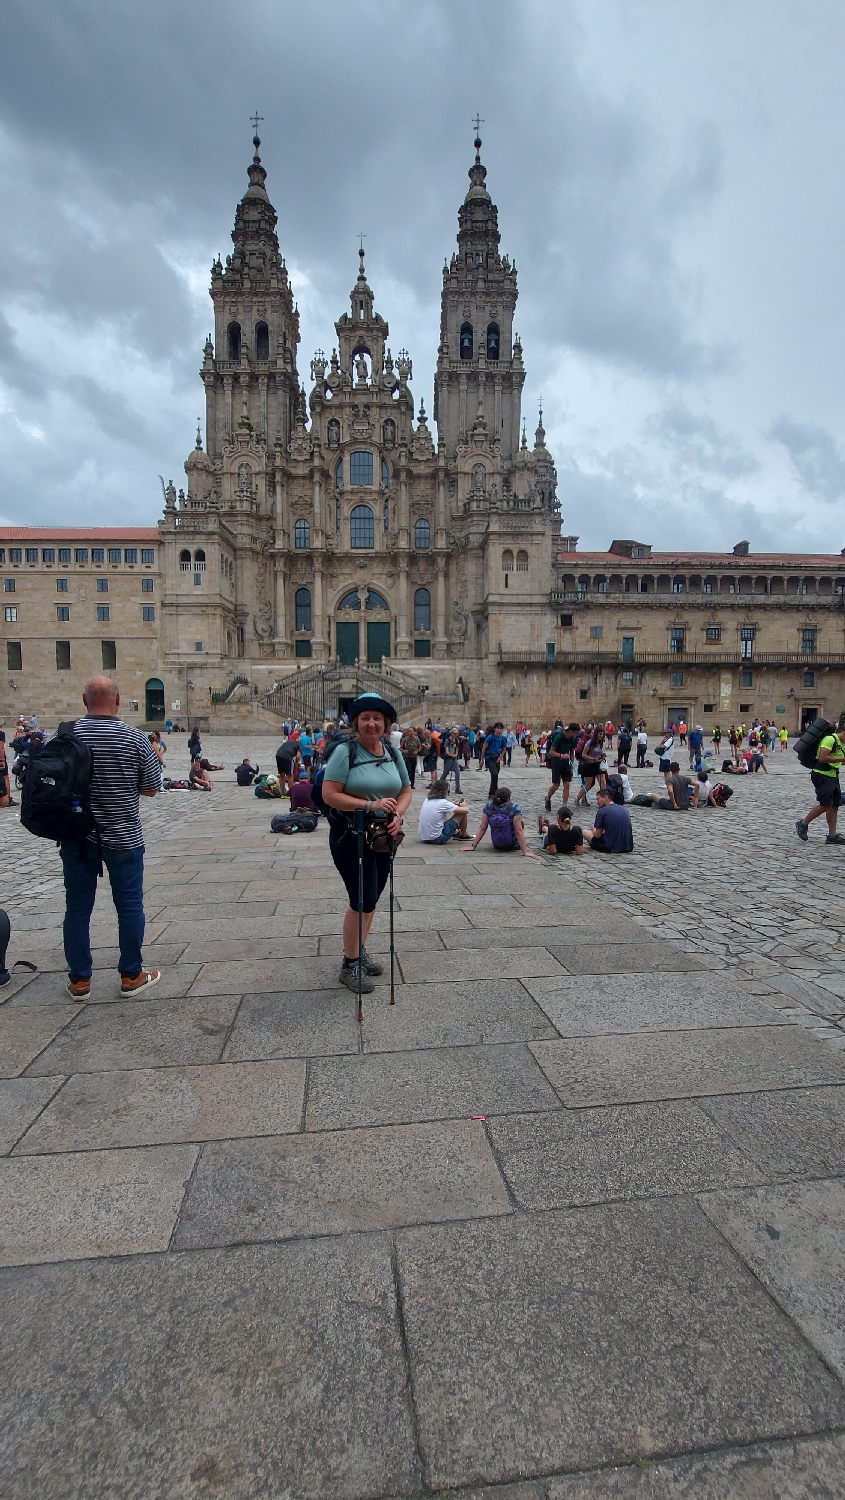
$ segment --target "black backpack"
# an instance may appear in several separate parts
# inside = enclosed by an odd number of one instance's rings
[[[322,785],[325,773],[326,763],[331,752],[327,745],[324,754],[324,764],[315,775],[311,790],[312,801],[319,812],[330,819],[339,817],[346,820],[349,815],[342,813],[325,803],[322,793]],[[338,743],[348,743],[348,770],[351,771],[357,761],[358,740],[346,737],[335,741],[331,748],[335,749]],[[381,741],[397,766],[399,765],[399,754],[388,740]]]
[[[90,834],[98,832],[91,812],[90,785],[93,773],[93,757],[90,748],[73,734],[73,720],[60,724],[55,738],[31,750],[30,761],[21,796],[21,823],[34,835],[56,841],[69,840],[84,842]]]
[[[825,737],[836,733],[835,726],[824,718],[816,718],[802,733],[793,746],[794,751],[798,756],[800,764],[806,768],[812,770],[817,762],[819,742]]]
[[[606,787],[612,798],[614,804],[624,805],[624,785],[620,776],[616,774],[609,774],[606,779]]]

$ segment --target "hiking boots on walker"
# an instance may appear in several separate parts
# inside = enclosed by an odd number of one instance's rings
[[[363,954],[361,958],[351,959],[344,958],[339,975],[339,982],[356,994],[360,991],[363,994],[372,992],[375,987],[373,980],[367,976],[366,959]]]
[[[365,947],[362,947],[360,956],[364,963],[364,973],[370,976],[378,976],[383,975],[384,971],[383,965],[376,959],[369,955]]]

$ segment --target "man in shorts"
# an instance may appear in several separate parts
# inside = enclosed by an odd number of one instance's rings
[[[811,772],[811,779],[816,792],[817,804],[804,818],[796,822],[795,829],[797,835],[803,842],[808,840],[808,823],[823,814],[826,818],[828,831],[825,843],[845,845],[845,836],[837,832],[838,810],[843,800],[839,781],[839,770],[845,759],[845,747],[838,733],[834,732],[820,739],[816,759]]]
[[[551,785],[545,799],[545,811],[551,811],[552,797],[557,789],[561,787],[563,804],[567,804],[573,773],[573,754],[580,732],[580,726],[571,722],[567,729],[556,727],[546,747],[546,762],[551,774]]]

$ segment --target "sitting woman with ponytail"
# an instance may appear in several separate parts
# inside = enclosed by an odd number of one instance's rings
[[[371,976],[381,975],[384,967],[368,954],[364,945],[370,930],[377,904],[389,876],[392,854],[372,848],[368,837],[362,841],[363,906],[362,939],[359,948],[359,865],[360,845],[357,814],[363,814],[366,828],[377,822],[388,843],[402,835],[402,817],[413,797],[403,757],[391,748],[387,736],[397,717],[392,705],[375,693],[364,693],[349,707],[350,739],[335,745],[326,764],[320,794],[330,810],[330,852],[346,888],[350,904],[343,921],[343,962],[338,981],[354,992],[369,993],[374,987]]]

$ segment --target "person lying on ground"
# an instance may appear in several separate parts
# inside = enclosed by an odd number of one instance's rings
[[[499,787],[485,806],[478,830],[471,844],[466,846],[462,852],[470,852],[478,847],[489,826],[493,847],[497,850],[507,850],[519,848],[525,857],[539,859],[539,855],[528,850],[525,838],[524,825],[519,805],[511,801],[509,788]]]
[[[656,793],[646,793],[640,794],[632,799],[633,805],[642,806],[653,806],[663,810],[673,810],[686,811],[695,805],[695,800],[691,801],[689,776],[680,774],[679,762],[671,762],[666,780],[667,796],[661,796]]]
[[[583,831],[583,836],[593,852],[620,853],[633,851],[633,834],[630,815],[626,807],[613,803],[610,792],[605,788],[600,788],[597,794],[598,809],[592,829]]]
[[[203,770],[207,772],[214,770],[220,770],[225,768],[224,763],[212,763],[206,758],[200,757],[200,764]]]
[[[572,823],[572,812],[568,806],[562,806],[558,809],[556,826],[550,826],[549,820],[540,816],[538,822],[539,830],[543,838],[543,848],[551,855],[566,855],[571,854],[580,855],[584,854],[584,841],[581,827]]]
[[[448,798],[449,784],[444,776],[430,785],[427,796],[420,809],[418,829],[419,837],[422,842],[434,844],[446,844],[452,837],[468,838],[467,826],[468,810],[462,797],[455,803]]]
[[[238,785],[243,787],[250,786],[259,772],[259,766],[252,767],[248,758],[244,758],[241,764],[237,765],[235,774]]]

